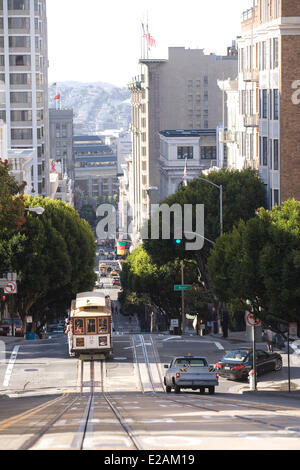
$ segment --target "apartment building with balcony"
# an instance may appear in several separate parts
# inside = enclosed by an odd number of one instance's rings
[[[230,49],[227,56],[206,55],[202,49],[186,49],[182,47],[170,47],[168,59],[141,59],[141,75],[134,78],[128,86],[131,92],[132,113],[133,173],[133,181],[134,207],[133,222],[134,228],[137,234],[150,214],[150,205],[157,203],[163,198],[160,192],[161,173],[160,168],[160,137],[159,132],[166,129],[172,130],[181,129],[189,130],[198,129],[216,129],[217,125],[223,120],[223,98],[222,93],[217,84],[217,79],[236,78],[238,71],[237,55]]]
[[[297,85],[294,81],[300,78],[300,3],[296,0],[255,0],[252,8],[242,14],[242,36],[238,39],[239,61],[238,89],[239,99],[239,123],[242,116],[242,121],[238,129],[238,141],[240,158],[244,160],[246,165],[258,169],[265,184],[267,201],[269,208],[291,197],[300,198],[300,135],[299,128],[300,106],[293,98],[293,93],[297,92]]]
[[[46,0],[0,0],[0,118],[6,122],[8,149],[15,149],[32,150],[33,155],[32,174],[32,194],[49,195],[50,186],[49,177],[49,154],[48,81],[47,74],[48,66]]]

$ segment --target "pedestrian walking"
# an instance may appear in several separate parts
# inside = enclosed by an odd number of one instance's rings
[[[72,352],[73,340],[73,335],[72,326],[69,320],[67,318],[66,323],[66,328],[65,333],[67,334],[68,342],[69,353],[70,357],[74,355]]]
[[[228,336],[229,317],[229,315],[227,311],[225,309],[222,313],[221,319],[221,323],[223,335],[223,338],[227,338]]]
[[[272,353],[273,352],[273,348],[274,342],[273,343],[274,334],[272,330],[271,329],[267,329],[264,334],[267,342],[267,346],[268,352]]]

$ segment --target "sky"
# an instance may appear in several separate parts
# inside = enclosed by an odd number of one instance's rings
[[[207,53],[226,54],[226,49],[241,32],[241,13],[252,6],[253,0],[106,0],[47,0],[49,64],[49,83],[62,81],[105,82],[118,86],[126,86],[140,71],[138,63],[141,53],[142,21],[146,24],[148,17],[149,32],[156,42],[156,46],[151,49],[149,58],[168,59],[168,47],[202,48]]]

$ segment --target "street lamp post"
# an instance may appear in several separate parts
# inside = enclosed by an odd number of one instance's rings
[[[218,185],[207,179],[202,177],[198,176],[198,180],[199,179],[206,182],[219,189],[220,193],[220,234],[223,235],[223,187],[222,185]]]
[[[44,213],[45,209],[41,207],[35,207],[31,208],[25,208],[25,211],[27,211],[35,213],[38,215],[42,215]]]

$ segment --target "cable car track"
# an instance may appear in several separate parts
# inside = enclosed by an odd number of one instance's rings
[[[80,380],[80,393],[75,396],[71,395],[66,406],[52,417],[46,424],[20,447],[19,450],[29,450],[39,445],[42,438],[52,431],[56,423],[64,418],[68,418],[68,414],[74,407],[78,406],[82,398],[87,398],[83,412],[83,414],[81,409],[81,416],[78,428],[74,435],[71,446],[71,450],[84,450],[89,448],[88,440],[92,438],[93,430],[94,400],[98,397],[102,395],[110,410],[118,422],[125,436],[130,440],[133,450],[143,450],[143,446],[139,440],[120,413],[115,405],[113,404],[111,396],[105,391],[104,361],[94,362],[96,361],[87,361],[81,363]],[[84,376],[83,367],[87,362],[90,366],[90,381],[87,383],[83,381]],[[95,364],[99,365],[100,379],[100,386],[95,380]],[[90,391],[88,394],[82,390],[90,386]],[[101,393],[95,390],[95,388],[101,388]]]

